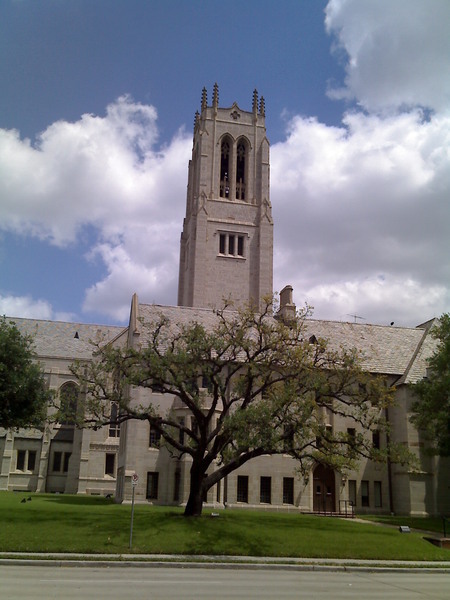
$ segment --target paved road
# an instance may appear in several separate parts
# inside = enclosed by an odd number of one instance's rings
[[[141,568],[132,567],[126,568],[23,566],[0,566],[0,600],[7,600],[49,600],[54,599],[75,600],[124,600],[192,600],[265,599],[276,600],[291,599],[338,600],[342,599],[387,600],[416,600],[432,599],[447,600],[450,596],[450,573],[374,572],[334,572],[279,570],[265,568],[261,570],[151,567]]]

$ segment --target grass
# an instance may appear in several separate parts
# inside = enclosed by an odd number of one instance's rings
[[[443,518],[439,517],[426,517],[421,518],[417,517],[406,517],[396,516],[381,515],[377,516],[362,516],[363,519],[374,522],[395,526],[408,526],[413,529],[417,529],[422,531],[433,532],[443,534]],[[450,536],[450,519],[446,518],[446,534]]]
[[[401,534],[394,528],[380,527],[355,521],[305,515],[248,511],[219,511],[220,518],[211,518],[207,510],[201,518],[185,519],[181,509],[136,505],[134,518],[133,553],[172,554],[343,558],[385,560],[450,560],[450,551],[438,548],[426,541],[417,533]],[[131,507],[127,505],[118,505],[102,497],[11,493],[0,491],[0,551],[44,552],[115,553],[128,553]],[[20,502],[29,496],[32,501]]]

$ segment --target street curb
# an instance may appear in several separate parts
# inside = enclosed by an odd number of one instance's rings
[[[368,572],[391,573],[407,572],[412,573],[431,573],[450,574],[450,567],[433,566],[407,565],[402,566],[396,565],[389,566],[385,565],[380,566],[375,560],[373,566],[368,564],[361,565],[353,564],[319,564],[315,562],[299,564],[283,564],[267,562],[206,562],[184,561],[136,561],[75,560],[35,559],[1,558],[0,566],[47,566],[73,568],[95,567],[100,568],[171,568],[200,569],[257,570],[269,570],[333,572]]]

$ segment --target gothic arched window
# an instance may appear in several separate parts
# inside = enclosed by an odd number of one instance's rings
[[[59,393],[60,404],[59,411],[59,422],[63,425],[74,425],[76,421],[78,403],[79,391],[78,385],[73,382],[69,382],[61,386]]]
[[[245,200],[246,172],[246,159],[247,151],[245,143],[243,141],[239,141],[237,145],[236,168],[236,200]]]
[[[220,197],[228,199],[230,194],[229,178],[230,170],[230,159],[231,145],[229,139],[225,138],[222,142],[221,147],[220,179]]]

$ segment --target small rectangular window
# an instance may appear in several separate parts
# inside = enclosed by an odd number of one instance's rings
[[[238,256],[244,256],[244,236],[238,236],[238,240],[237,253]]]
[[[120,437],[120,424],[118,421],[119,413],[119,409],[117,403],[113,402],[111,404],[110,422],[109,427],[109,437]]]
[[[28,456],[27,467],[28,471],[29,471],[33,472],[35,468],[36,464],[36,451],[28,451]]]
[[[62,452],[54,452],[53,457],[53,462],[52,471],[55,472],[60,472],[61,470],[62,456]]]
[[[115,454],[111,453],[106,453],[105,458],[105,475],[109,476],[114,477],[115,467]]]
[[[294,504],[294,478],[290,477],[283,477],[283,504]]]
[[[160,446],[161,435],[160,432],[150,425],[149,440],[149,447],[154,448],[159,448]]]
[[[67,452],[65,454],[64,452],[63,463],[63,472],[66,473],[68,472],[69,465],[69,461],[71,456],[71,453]]]
[[[219,253],[221,254],[225,254],[226,252],[226,235],[224,234],[220,234],[219,241]]]
[[[374,481],[374,505],[377,509],[382,507],[382,485],[381,481]]]
[[[369,482],[366,480],[362,480],[361,483],[361,503],[362,507],[369,507]]]
[[[260,479],[260,502],[270,504],[271,502],[271,477],[263,476]]]
[[[356,506],[356,480],[348,480],[348,498],[349,500],[352,504],[352,506]]]
[[[158,499],[158,488],[159,472],[147,472],[147,482],[146,499]]]
[[[16,470],[23,471],[25,470],[25,465],[26,451],[24,450],[18,450],[17,453]]]
[[[377,429],[376,431],[373,431],[372,436],[373,447],[376,449],[380,449],[380,433]]]
[[[237,502],[249,503],[248,502],[248,476],[238,476],[237,479]]]
[[[229,243],[228,254],[233,255],[235,255],[235,236],[233,235],[229,235]]]

